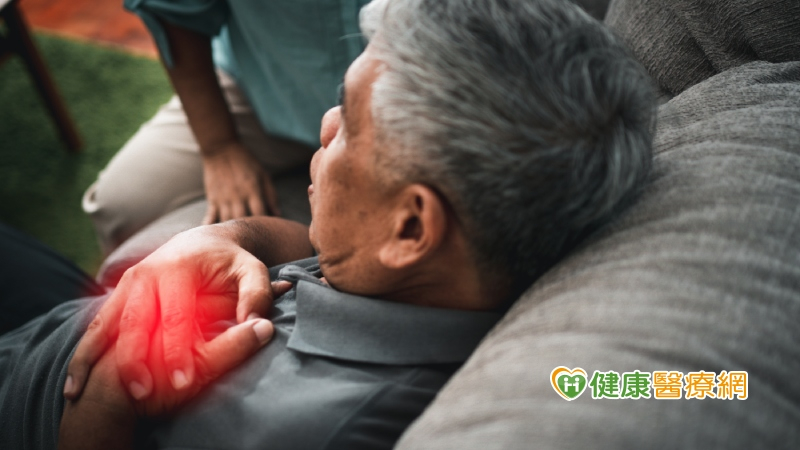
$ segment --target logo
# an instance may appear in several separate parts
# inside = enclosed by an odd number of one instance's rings
[[[587,387],[587,373],[581,368],[570,369],[561,366],[554,369],[551,373],[551,383],[555,391],[566,400],[570,401],[579,397]]]
[[[568,402],[577,398],[590,386],[592,399],[653,399],[662,400],[693,399],[746,400],[748,396],[748,373],[744,371],[723,371],[719,373],[702,371],[685,373],[677,371],[632,372],[600,371],[595,370],[591,379],[582,368],[570,369],[561,365],[551,372],[550,381],[555,391]]]

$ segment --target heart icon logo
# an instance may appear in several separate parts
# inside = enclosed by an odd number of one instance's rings
[[[570,369],[566,367],[560,366],[553,370],[550,377],[551,383],[555,391],[567,401],[571,401],[579,397],[587,387],[587,373],[581,368]]]

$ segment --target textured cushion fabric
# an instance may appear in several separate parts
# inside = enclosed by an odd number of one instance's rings
[[[691,88],[660,107],[652,178],[636,205],[545,275],[522,297],[397,445],[401,449],[613,448],[618,449],[665,448],[800,448],[800,257],[800,62],[776,64],[755,62],[727,71]],[[551,388],[550,373],[556,366],[581,367],[591,376],[594,371],[748,371],[750,397],[746,400],[629,400],[592,399],[590,387],[577,399],[567,403]]]
[[[582,7],[585,11],[595,18],[602,21],[607,11],[610,0],[574,0],[572,1]]]
[[[610,5],[604,21],[627,42],[636,56],[656,80],[661,90],[670,95],[676,95],[689,87],[725,70],[752,61],[784,62],[800,60],[800,0],[613,0]]]
[[[139,262],[178,233],[199,226],[204,218],[207,205],[206,199],[200,199],[175,210],[163,216],[146,227],[130,238],[107,257],[99,269],[96,279],[101,286],[112,287],[116,286],[125,271]],[[279,199],[282,217],[306,224],[310,223],[311,217],[306,188],[310,183],[308,172],[304,169],[285,174],[273,180]]]

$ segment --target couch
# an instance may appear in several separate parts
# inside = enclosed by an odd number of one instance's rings
[[[611,449],[706,448],[767,449],[800,448],[800,226],[800,1],[694,0],[612,0],[605,20],[629,45],[654,78],[666,102],[659,108],[651,181],[636,204],[536,282],[511,309],[398,444],[399,449],[607,448]],[[594,372],[675,371],[681,373],[747,371],[749,392],[746,400],[692,399],[650,399],[593,399],[590,386],[574,401],[565,401],[550,384],[551,371],[560,366],[584,369],[590,378]]]
[[[620,35],[647,69],[661,93],[652,176],[637,202],[615,221],[598,231],[527,290],[397,444],[399,449],[614,448],[800,448],[800,3],[796,0],[614,0],[605,14],[606,23]],[[589,378],[598,372],[747,372],[747,399],[594,399],[591,386],[569,402],[552,387],[551,372],[558,367],[583,369]],[[172,213],[131,239],[105,262],[98,279],[112,286],[124,270],[173,234],[199,224],[205,204],[199,202]]]

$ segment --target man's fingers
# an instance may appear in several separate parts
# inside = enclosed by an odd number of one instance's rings
[[[92,367],[96,364],[116,337],[119,329],[118,324],[126,302],[125,290],[117,290],[108,298],[86,330],[67,368],[67,377],[65,383],[64,394],[67,399],[74,400],[80,396]]]
[[[109,299],[104,307],[109,306],[108,319],[103,319],[103,309],[100,310],[89,325],[76,350],[67,368],[67,376],[64,388],[64,396],[71,401],[77,399],[82,391],[91,369],[100,359],[111,342],[114,336],[110,336],[109,325],[116,322],[113,320],[115,304],[109,304],[113,299]]]
[[[266,215],[266,212],[262,198],[260,195],[251,195],[248,199],[248,207],[250,212],[252,216],[262,216]]]
[[[238,288],[238,299],[236,313],[237,322],[241,323],[249,319],[252,313],[259,317],[265,317],[271,306],[273,298],[271,290],[269,274],[265,265],[253,257],[248,263],[242,265]]]
[[[202,223],[204,225],[208,225],[213,224],[217,222],[218,215],[218,211],[215,205],[209,200],[207,210]]]
[[[223,204],[218,206],[219,212],[219,222],[224,222],[233,218],[232,216],[232,212],[228,204]]]
[[[134,398],[139,399],[147,397],[152,390],[153,382],[152,377],[146,365],[151,336],[157,322],[158,314],[158,297],[151,284],[139,281],[126,285],[127,293],[127,301],[119,322],[119,335],[116,348],[117,363],[121,380]]]
[[[241,218],[247,216],[247,212],[243,200],[236,199],[231,206],[232,219]]]
[[[277,281],[271,282],[272,293],[273,295],[273,299],[280,297],[291,289],[293,285],[291,282],[284,280]]]
[[[268,214],[273,216],[280,217],[281,213],[278,203],[278,196],[271,179],[269,176],[265,176],[263,183],[263,187],[264,201],[266,208]]]
[[[231,370],[248,358],[271,339],[274,333],[274,328],[271,322],[265,319],[254,319],[237,325],[230,328],[209,342],[202,344],[203,349],[200,353],[203,362],[197,366],[203,371],[201,375],[205,381],[210,381]]]
[[[199,325],[204,325],[225,320],[235,320],[236,314],[236,299],[227,294],[202,293],[198,293],[195,307],[196,319]]]
[[[191,385],[194,377],[194,369],[192,349],[193,334],[195,317],[196,283],[192,274],[181,273],[163,276],[159,283],[159,294],[161,309],[161,318],[163,329],[163,345],[165,368],[173,386],[178,391]]]

